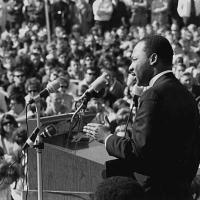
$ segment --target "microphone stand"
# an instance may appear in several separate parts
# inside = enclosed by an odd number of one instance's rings
[[[85,99],[84,97],[80,106],[79,106],[72,116],[70,122],[69,133],[67,141],[67,146],[69,144],[69,140],[70,138],[69,137],[71,136],[73,127],[73,122],[78,113],[82,110],[84,111],[87,107],[87,104],[90,99],[89,97],[85,97]]]
[[[44,148],[44,144],[43,144],[41,136],[38,134],[35,147],[36,147],[37,157],[37,176],[38,192],[38,200],[43,200],[43,189],[42,172],[42,151]],[[41,126],[40,119],[40,105],[36,103],[35,103],[37,118],[37,127],[40,131]]]

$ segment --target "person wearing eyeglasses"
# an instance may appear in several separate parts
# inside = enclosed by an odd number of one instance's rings
[[[26,80],[25,87],[26,93],[27,95],[25,97],[26,103],[28,103],[30,99],[37,95],[39,92],[40,90],[41,92],[41,85],[40,80],[34,77],[32,78],[30,78]]]
[[[9,97],[13,94],[21,94],[25,96],[25,94],[26,94],[24,85],[25,81],[25,75],[23,69],[22,69],[19,67],[18,67],[14,69],[13,74],[13,82],[12,84],[8,86],[7,90],[8,96]]]

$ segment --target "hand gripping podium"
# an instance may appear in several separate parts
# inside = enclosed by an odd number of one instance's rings
[[[97,185],[103,180],[102,173],[105,169],[105,161],[113,159],[113,157],[109,156],[106,151],[104,145],[94,141],[92,141],[81,133],[82,127],[89,122],[95,117],[95,114],[85,112],[81,117],[81,124],[77,125],[69,136],[69,125],[72,113],[41,118],[41,129],[44,129],[47,125],[52,124],[56,126],[57,132],[53,137],[44,140],[44,147],[42,155],[42,165],[43,187],[43,196],[45,200],[77,200],[82,199],[89,200],[93,199],[93,193],[95,190]],[[33,149],[28,149],[28,184],[29,188],[28,193],[28,200],[33,200],[37,199],[37,174],[36,151]],[[36,119],[31,119],[28,121],[30,133],[33,131],[36,126]],[[26,190],[23,193],[23,199],[26,200]]]

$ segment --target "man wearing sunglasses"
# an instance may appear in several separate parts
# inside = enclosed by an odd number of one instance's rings
[[[9,98],[12,94],[22,94],[24,97],[26,93],[25,94],[25,89],[24,85],[25,81],[25,76],[23,70],[20,68],[15,68],[13,74],[13,79],[14,83],[9,86],[8,87],[7,91],[8,95]]]

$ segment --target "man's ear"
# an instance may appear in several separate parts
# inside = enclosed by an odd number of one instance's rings
[[[149,58],[149,64],[152,66],[157,63],[158,57],[156,53],[153,53]]]

